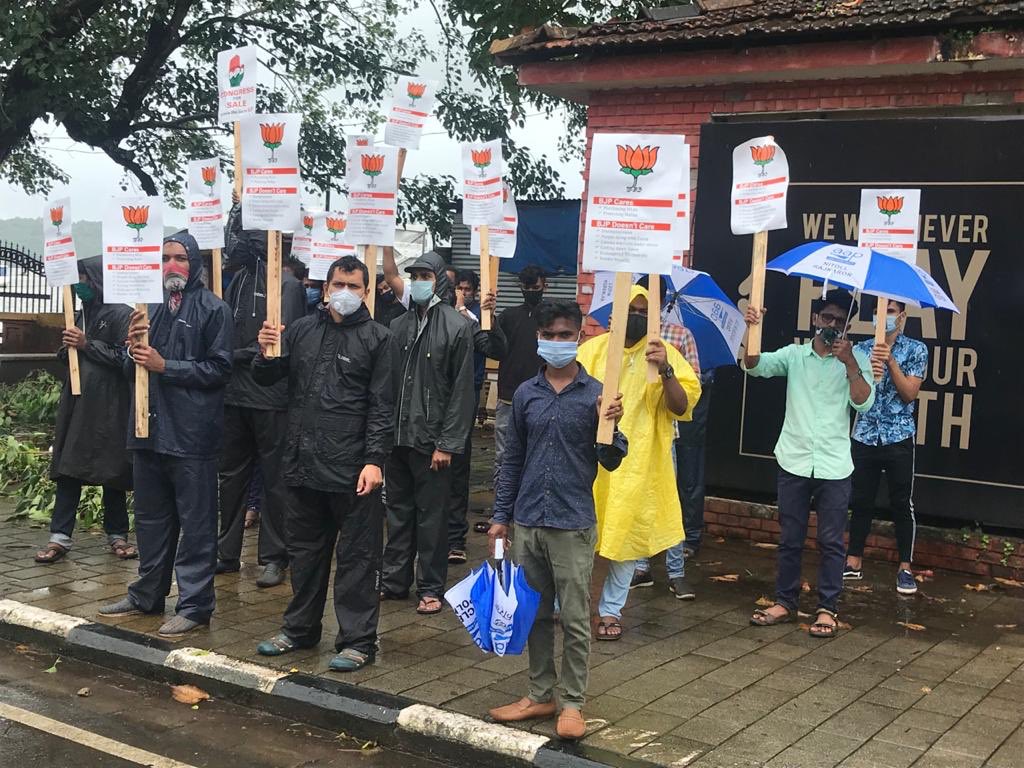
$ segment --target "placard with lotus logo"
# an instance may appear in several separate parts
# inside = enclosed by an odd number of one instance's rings
[[[507,184],[503,182],[503,220],[499,223],[488,226],[490,256],[500,258],[514,258],[517,245],[518,214],[515,199]],[[480,226],[471,226],[470,255],[480,255]]]
[[[70,198],[65,197],[48,201],[44,206],[43,215],[43,258],[47,284],[53,286],[67,285],[78,283],[78,273],[76,252],[72,235]]]
[[[921,189],[862,189],[858,222],[858,245],[912,263],[916,263],[918,244]]]
[[[463,222],[468,225],[489,225],[502,223],[504,217],[503,188],[503,161],[501,141],[496,139],[490,141],[470,142],[462,144],[463,198]]]
[[[257,85],[259,64],[258,57],[258,50],[254,45],[222,51],[217,54],[218,111],[218,123],[237,121],[242,116],[255,114],[256,110]]]
[[[786,228],[786,206],[789,183],[789,164],[785,153],[770,135],[748,140],[734,148],[732,160],[733,164],[730,225],[734,235],[749,234]]]
[[[102,227],[104,300],[108,303],[156,303],[162,301],[163,295],[161,272],[163,229],[163,199],[158,196],[133,196],[112,199],[103,214]]]
[[[247,229],[261,229],[291,232],[301,227],[301,181],[298,148],[302,118],[297,112],[253,115],[240,120],[243,182],[242,213],[243,226]]]
[[[385,145],[378,145],[353,152],[347,165],[348,210],[343,234],[337,233],[337,241],[353,245],[393,245],[396,222],[398,179],[398,148]]]
[[[436,91],[439,84],[437,81],[416,76],[399,76],[392,93],[392,103],[385,126],[384,144],[406,149],[418,149],[423,130],[434,108]]]
[[[347,243],[343,236],[348,227],[347,215],[339,210],[314,214],[313,219],[311,250],[311,257],[309,265],[309,280],[326,280],[329,267],[336,260],[344,256],[355,256],[357,252],[356,247]]]
[[[219,158],[210,158],[189,161],[186,203],[187,223],[188,230],[196,239],[200,249],[224,248],[224,221],[220,162]]]

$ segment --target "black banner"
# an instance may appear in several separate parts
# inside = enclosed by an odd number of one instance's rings
[[[923,340],[929,348],[929,369],[917,403],[916,510],[920,514],[1024,529],[1024,472],[1021,468],[1024,416],[1021,398],[1024,313],[1024,122],[1011,119],[902,119],[852,121],[814,120],[764,123],[713,123],[702,126],[694,247],[695,267],[709,272],[744,311],[748,292],[752,236],[732,236],[729,221],[732,150],[739,142],[771,134],[787,153],[791,172],[786,229],[768,233],[768,261],[791,247],[813,240],[855,243],[862,187],[921,188],[922,192],[918,264],[929,271],[961,310],[961,314],[908,307],[907,336]],[[735,368],[718,370],[708,438],[708,485],[743,495],[774,496],[776,467],[772,453],[784,416],[784,380],[750,380]],[[767,351],[810,338],[810,303],[822,290],[806,280],[767,273],[763,349]],[[851,332],[855,339],[870,336],[873,299],[866,297]]]

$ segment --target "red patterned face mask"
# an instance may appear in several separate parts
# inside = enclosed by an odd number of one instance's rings
[[[162,272],[164,287],[169,293],[168,302],[168,307],[172,314],[176,314],[181,305],[182,297],[182,292],[187,283],[189,275],[189,268],[188,264],[183,265],[174,261],[168,261],[163,264]]]

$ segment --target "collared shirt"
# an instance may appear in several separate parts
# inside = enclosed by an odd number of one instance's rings
[[[695,374],[700,375],[700,365],[697,347],[694,337],[691,331],[683,326],[673,323],[663,321],[661,325],[661,336],[662,340],[674,346],[693,368]]]
[[[861,404],[855,404],[850,396],[850,386],[845,365],[831,354],[821,358],[814,350],[812,342],[804,344],[792,344],[774,352],[761,353],[757,366],[746,370],[749,375],[756,377],[788,377],[785,420],[774,452],[779,466],[791,474],[822,479],[844,479],[853,473],[853,463],[851,457],[849,407],[858,412],[869,411],[874,401],[873,375],[868,357],[855,348],[854,355],[863,377],[870,386],[869,397]]]
[[[858,416],[853,436],[858,442],[868,445],[890,445],[913,437],[917,431],[914,415],[916,400],[906,403],[901,398],[892,379],[888,366],[885,366],[882,380],[876,384],[875,400],[872,409]],[[924,343],[899,334],[892,348],[892,357],[905,376],[925,379],[928,362],[928,350]],[[870,357],[874,344],[872,337],[857,344],[855,349]]]
[[[518,525],[573,530],[590,528],[596,524],[593,490],[599,462],[609,470],[616,469],[627,449],[626,438],[616,430],[613,446],[596,446],[598,419],[596,403],[603,386],[580,366],[577,377],[558,394],[546,379],[544,369],[521,385],[513,397],[512,411],[494,505],[493,522],[506,525],[513,521]]]

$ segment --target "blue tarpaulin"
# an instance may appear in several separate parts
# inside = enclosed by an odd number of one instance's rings
[[[517,273],[530,264],[537,264],[549,275],[573,276],[577,274],[580,204],[580,200],[565,200],[546,202],[532,202],[519,200],[517,204],[519,219],[516,253],[514,259],[501,259],[500,272]]]

